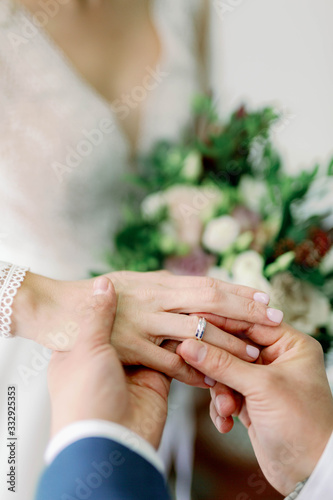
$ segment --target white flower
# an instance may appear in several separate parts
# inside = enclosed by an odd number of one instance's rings
[[[244,286],[250,287],[261,291],[268,294],[269,296],[271,293],[271,287],[269,281],[261,274],[247,273],[241,277],[237,279],[233,279],[233,283]]]
[[[324,227],[327,231],[333,227],[333,176],[327,176],[315,180],[310,187],[303,201],[294,203],[292,207],[292,214],[300,221],[305,221],[314,216],[315,215],[325,217],[324,222]]]
[[[278,273],[273,277],[271,282],[272,290],[271,297],[273,306],[282,309],[285,315],[285,321],[305,333],[310,334],[315,333],[316,328],[327,325],[331,310],[328,298],[320,291],[308,282],[302,281],[296,278],[290,272]]]
[[[258,289],[269,294],[270,294],[271,290],[270,284],[263,274],[264,261],[262,256],[255,251],[249,250],[237,256],[233,264],[232,268],[233,282],[245,286],[247,286]]]
[[[258,253],[252,250],[249,250],[239,255],[235,260],[232,269],[232,273],[234,277],[238,278],[247,273],[262,274],[263,270],[264,262],[263,257]]]
[[[209,250],[215,253],[221,254],[230,248],[230,247],[236,240],[240,233],[240,226],[238,222],[231,216],[221,216],[221,217],[211,220],[207,225],[204,232],[202,240],[204,246]]]
[[[332,247],[321,262],[320,267],[321,272],[325,275],[331,273],[333,270],[333,247]]]
[[[149,195],[142,201],[141,208],[141,212],[143,216],[146,220],[153,221],[158,217],[161,212],[166,206],[166,202],[164,198],[164,192],[158,192]]]
[[[184,163],[182,171],[182,176],[186,179],[190,181],[196,181],[199,177],[202,171],[202,164],[201,155],[196,151],[191,151],[186,157],[184,161]]]
[[[255,212],[259,212],[262,204],[262,200],[266,199],[268,195],[267,187],[264,181],[259,181],[248,175],[242,177],[239,186],[239,190],[242,196],[245,205],[251,210]]]

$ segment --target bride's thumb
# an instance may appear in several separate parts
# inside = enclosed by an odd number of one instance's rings
[[[106,276],[101,276],[96,278],[93,285],[91,304],[89,318],[89,324],[85,325],[84,330],[80,336],[83,341],[99,345],[107,343],[110,343],[113,325],[115,319],[117,304],[116,292],[112,283]]]

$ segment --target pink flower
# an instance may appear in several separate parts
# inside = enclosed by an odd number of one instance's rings
[[[217,262],[215,257],[204,252],[200,248],[196,248],[198,249],[193,250],[191,254],[181,257],[171,257],[166,260],[164,265],[165,269],[177,275],[205,276],[211,266],[212,266]]]
[[[164,202],[168,209],[170,218],[176,230],[179,242],[187,244],[190,248],[194,249],[200,245],[202,235],[204,227],[204,221],[214,208],[220,202],[222,195],[221,191],[212,186],[200,187],[181,185],[176,185],[162,193]]]
[[[261,221],[261,218],[259,214],[251,210],[244,206],[240,205],[234,209],[232,213],[232,217],[236,219],[240,225],[241,229],[241,232],[249,231],[250,230],[252,231],[257,229]]]

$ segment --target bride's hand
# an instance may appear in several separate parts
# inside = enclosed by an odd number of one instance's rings
[[[224,324],[224,331],[207,322],[204,341],[220,347],[246,361],[252,362],[259,356],[259,350],[248,343],[226,333],[236,329],[244,329],[246,325],[254,323],[265,325],[278,325],[282,320],[283,314],[267,307],[270,298],[257,290],[225,283],[221,281],[203,277],[184,277],[176,276],[164,271],[148,273],[124,272],[113,272],[107,275],[113,282],[117,295],[117,313],[112,336],[112,343],[116,348],[123,363],[131,365],[140,364],[165,373],[169,376],[193,385],[198,385],[202,379],[196,372],[189,372],[187,365],[173,352],[162,350],[160,346],[167,340],[178,342],[194,337],[198,323],[198,315],[213,319],[218,315],[220,326]]]
[[[179,277],[166,272],[138,273],[124,271],[111,273],[107,275],[113,282],[117,295],[117,314],[111,340],[122,362],[129,365],[142,365],[165,373],[169,376],[192,385],[207,387],[203,376],[185,363],[174,351],[176,343],[195,336],[199,316],[206,316],[211,323],[206,324],[205,341],[222,348],[244,360],[251,362],[257,358],[259,350],[240,339],[229,335],[225,332],[244,328],[249,322],[270,326],[280,324],[283,315],[267,307],[269,297],[256,290],[229,284],[211,278]],[[26,278],[14,302],[13,313],[13,330],[16,335],[32,339],[41,344],[56,350],[70,350],[88,314],[94,314],[89,305],[93,280],[86,280],[74,282],[55,281],[28,273]],[[161,348],[167,340],[175,341],[166,349]],[[218,318],[220,329],[212,324]]]

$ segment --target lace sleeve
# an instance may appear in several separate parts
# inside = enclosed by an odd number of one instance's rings
[[[25,277],[26,273],[29,269],[25,267],[16,266],[9,263],[1,262],[0,260],[0,337],[11,337],[11,326],[12,306],[14,298]]]

